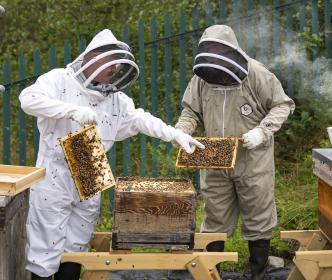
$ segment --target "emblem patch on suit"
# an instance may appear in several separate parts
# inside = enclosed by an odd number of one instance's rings
[[[248,104],[247,103],[245,104],[240,107],[241,113],[242,115],[247,116],[251,114],[252,112],[252,107]]]

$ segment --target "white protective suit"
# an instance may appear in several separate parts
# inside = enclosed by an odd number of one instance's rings
[[[141,109],[135,109],[132,99],[119,91],[105,96],[94,90],[84,88],[75,76],[75,72],[83,57],[93,49],[106,45],[122,43],[117,40],[110,30],[104,30],[96,35],[86,49],[75,61],[64,69],[55,69],[39,77],[36,83],[23,90],[19,97],[22,108],[26,113],[37,117],[40,139],[37,166],[46,168],[46,178],[31,188],[29,213],[27,223],[27,269],[32,272],[42,277],[47,277],[55,273],[58,269],[62,252],[80,252],[86,250],[99,216],[100,208],[100,193],[85,201],[80,201],[61,148],[58,139],[81,128],[77,122],[73,121],[75,114],[83,108],[87,111],[94,112],[97,119],[97,125],[105,150],[110,150],[115,141],[120,141],[131,136],[141,133],[167,141],[171,141],[180,137],[184,142],[193,144],[191,137],[167,125],[159,119]]]

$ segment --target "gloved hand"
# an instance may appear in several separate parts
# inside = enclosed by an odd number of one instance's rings
[[[203,149],[206,147],[204,145],[195,139],[190,136],[190,135],[185,133],[181,130],[180,129],[176,129],[175,132],[174,137],[172,141],[178,143],[186,152],[190,154],[194,152],[196,147]]]
[[[263,143],[264,138],[264,134],[261,128],[257,128],[257,127],[244,134],[242,135],[244,142],[243,146],[247,148],[248,149],[252,149],[258,146]]]
[[[96,114],[91,108],[82,106],[79,106],[69,113],[69,118],[72,119],[74,121],[78,122],[80,125],[96,123],[97,121],[97,116]]]

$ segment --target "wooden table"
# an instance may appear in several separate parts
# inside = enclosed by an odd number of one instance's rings
[[[313,149],[313,173],[319,178],[318,183],[318,217],[319,229],[312,231],[285,231],[281,232],[281,238],[286,239],[294,239],[299,241],[300,245],[300,249],[295,253],[294,262],[295,266],[287,278],[289,280],[332,280],[332,250],[326,250],[326,246],[331,245],[332,237],[332,149]]]

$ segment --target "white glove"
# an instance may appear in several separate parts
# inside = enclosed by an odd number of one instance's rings
[[[247,148],[248,149],[252,149],[258,146],[263,143],[264,138],[264,134],[261,128],[257,128],[257,127],[244,134],[242,135],[244,142],[243,146]]]
[[[97,123],[97,116],[95,112],[90,108],[88,107],[87,107],[82,106],[78,107],[70,113],[69,118],[77,122],[81,125],[88,124]]]
[[[204,145],[195,139],[190,136],[190,135],[185,133],[181,130],[176,128],[173,140],[174,141],[180,145],[186,152],[190,154],[194,152],[196,147],[196,146],[202,149],[206,148],[205,147]]]

